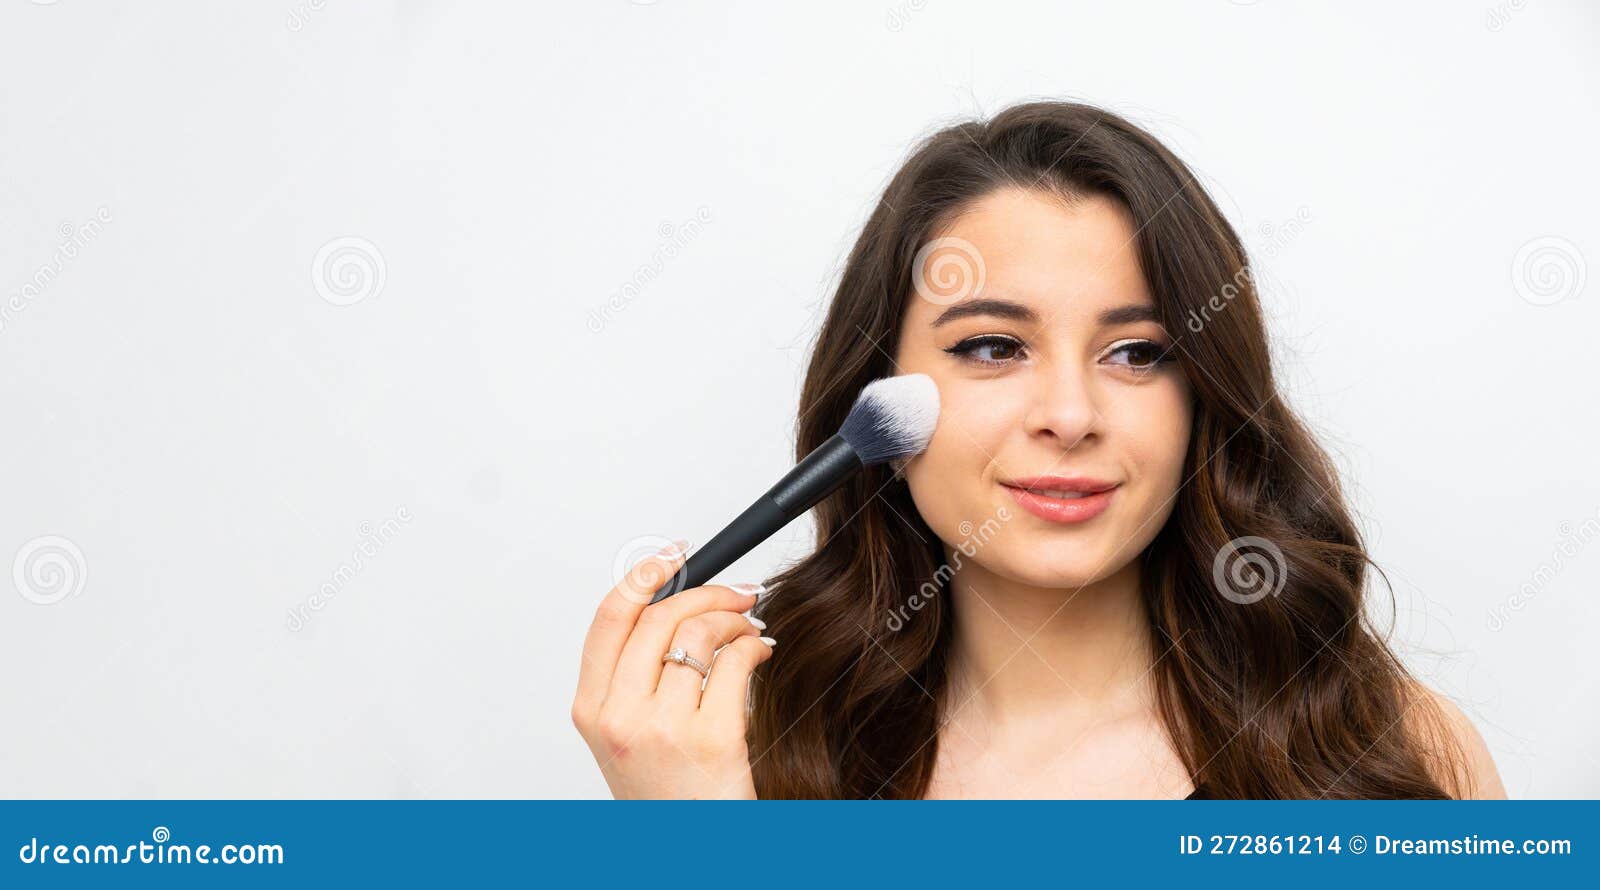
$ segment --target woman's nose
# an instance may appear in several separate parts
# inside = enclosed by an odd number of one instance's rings
[[[1060,448],[1070,448],[1082,441],[1097,435],[1100,419],[1093,393],[1085,376],[1081,372],[1052,370],[1038,375],[1025,423],[1029,434],[1055,438]]]

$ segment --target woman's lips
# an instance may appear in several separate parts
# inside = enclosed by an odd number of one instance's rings
[[[1059,523],[1074,523],[1087,521],[1102,513],[1110,504],[1117,485],[1089,479],[1046,477],[1001,483],[1021,507],[1044,520]]]

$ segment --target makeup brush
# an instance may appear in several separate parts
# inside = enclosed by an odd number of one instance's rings
[[[652,604],[680,592],[707,583],[712,577],[826,497],[864,467],[917,455],[927,448],[939,415],[939,395],[933,380],[923,373],[882,378],[863,387],[839,431],[809,454],[767,492],[702,547],[691,554],[683,566],[653,595]]]

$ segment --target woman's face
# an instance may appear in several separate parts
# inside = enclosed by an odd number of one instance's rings
[[[942,410],[930,447],[905,467],[910,490],[921,516],[944,543],[998,576],[1043,587],[1079,587],[1113,575],[1133,561],[1157,534],[1171,510],[1181,480],[1192,418],[1188,383],[1170,354],[1172,339],[1154,319],[1155,304],[1137,262],[1134,223],[1119,201],[1094,195],[1069,205],[1049,193],[1006,189],[976,200],[919,254],[913,293],[895,353],[898,373],[926,373],[938,384]]]

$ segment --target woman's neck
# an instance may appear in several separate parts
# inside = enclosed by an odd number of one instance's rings
[[[968,560],[951,578],[950,593],[955,621],[949,668],[949,712],[963,711],[996,727],[1043,716],[1056,721],[1129,712],[1151,704],[1150,670],[1153,654],[1149,624],[1140,590],[1139,566],[1136,560],[1116,574],[1081,588],[1040,588],[1001,577]]]

